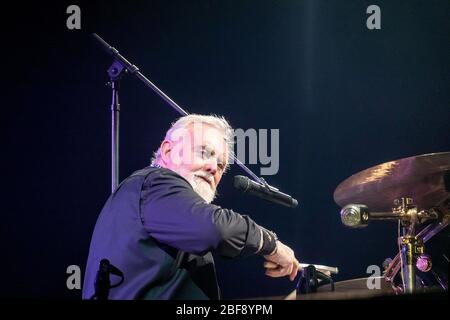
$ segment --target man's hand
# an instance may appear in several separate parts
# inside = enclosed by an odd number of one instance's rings
[[[281,277],[289,275],[290,280],[293,281],[295,278],[300,268],[299,263],[295,257],[294,252],[290,248],[279,241],[277,241],[277,248],[275,253],[271,255],[264,256],[266,260],[264,263],[264,267],[267,269],[265,274],[271,277]]]

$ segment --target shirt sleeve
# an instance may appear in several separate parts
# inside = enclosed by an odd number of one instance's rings
[[[206,203],[192,188],[188,181],[169,169],[160,168],[149,174],[145,179],[141,193],[140,214],[142,224],[150,236],[160,242],[185,252],[196,254],[203,254],[209,251],[214,251],[224,257],[234,257],[255,254],[268,254],[273,251],[276,245],[274,239],[266,237],[261,238],[264,229],[258,225],[249,217],[215,205]]]

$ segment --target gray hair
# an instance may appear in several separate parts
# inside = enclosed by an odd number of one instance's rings
[[[168,140],[172,141],[172,134],[176,129],[186,128],[190,125],[196,123],[200,123],[209,125],[223,132],[224,139],[227,145],[228,152],[228,156],[226,169],[228,169],[230,163],[234,153],[233,152],[234,139],[233,130],[227,120],[223,116],[213,115],[215,114],[209,115],[190,114],[179,118],[174,122],[166,133],[164,140]],[[151,162],[154,165],[158,164],[161,157],[161,151],[159,147],[156,152],[154,152]]]

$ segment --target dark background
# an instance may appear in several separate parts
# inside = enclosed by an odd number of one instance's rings
[[[235,168],[221,181],[219,204],[249,215],[260,224],[277,232],[281,240],[293,248],[300,261],[340,267],[337,281],[366,276],[366,267],[396,254],[396,223],[375,223],[363,230],[348,230],[340,223],[339,208],[333,201],[333,193],[337,185],[352,174],[381,163],[410,156],[449,150],[450,82],[450,1],[232,1],[203,0],[199,1],[76,1],[16,3],[2,9],[2,101],[0,124],[2,182],[1,223],[1,297],[80,299],[81,291],[66,289],[66,267],[77,264],[84,270],[91,235],[97,216],[110,192],[110,93],[106,71],[112,60],[89,35],[95,31],[139,67],[142,72],[185,109],[193,113],[213,113],[225,115],[235,128],[280,128],[280,169],[277,175],[265,177],[268,182],[297,198],[301,204],[293,210],[241,195],[232,188],[232,176],[243,172]],[[128,76],[122,80],[121,103],[121,178],[145,166],[171,123],[179,115],[135,78]],[[230,261],[218,260],[218,274],[224,298],[260,297],[287,294],[295,285],[287,280],[266,277],[259,256]],[[66,7],[75,3],[81,7],[82,30],[75,31],[66,29]],[[371,3],[381,7],[381,30],[368,30],[366,9]],[[259,166],[249,166],[258,174]]]

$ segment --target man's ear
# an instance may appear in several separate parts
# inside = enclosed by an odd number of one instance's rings
[[[164,140],[161,144],[160,149],[161,159],[165,165],[166,164],[171,163],[170,155],[171,153],[172,148],[172,144],[171,141],[167,140]]]

